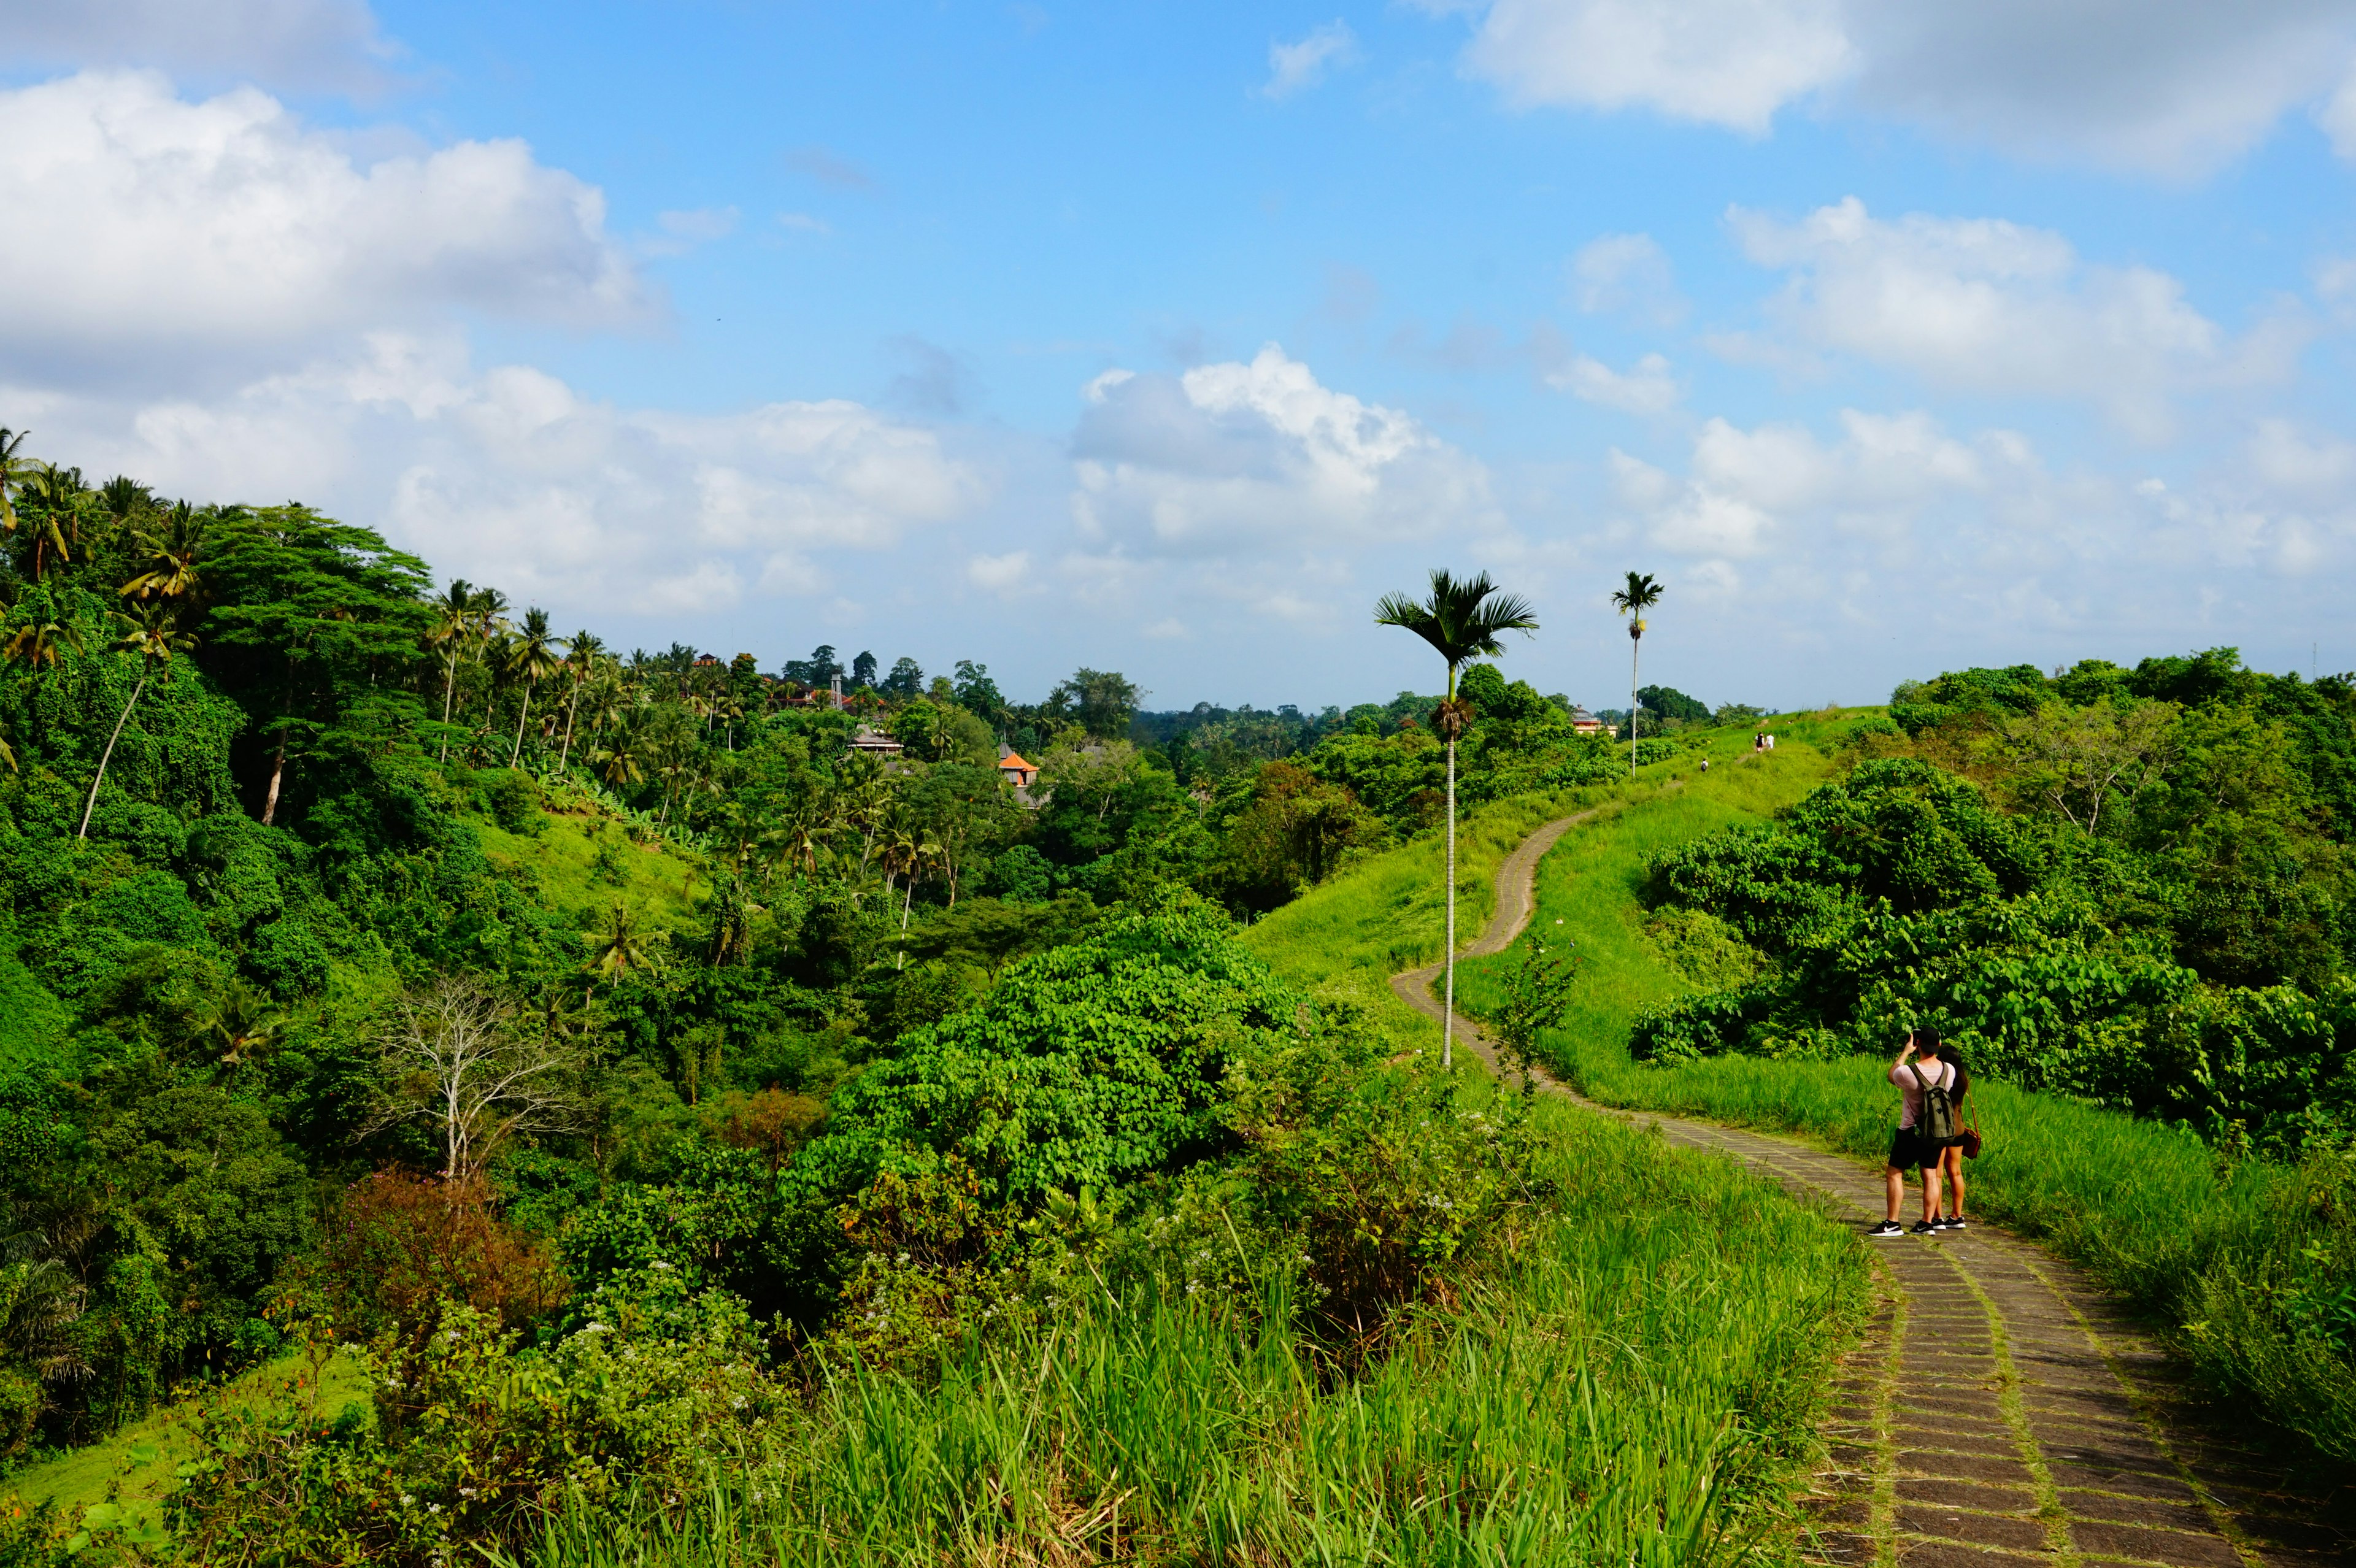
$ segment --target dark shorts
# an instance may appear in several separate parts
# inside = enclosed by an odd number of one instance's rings
[[[1934,1167],[1939,1163],[1944,1146],[1926,1137],[1912,1127],[1896,1129],[1887,1163],[1889,1167],[1902,1170]]]

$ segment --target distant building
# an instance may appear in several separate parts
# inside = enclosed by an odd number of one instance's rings
[[[1575,732],[1582,736],[1592,735],[1605,732],[1607,726],[1590,711],[1582,707],[1574,707],[1571,715],[1571,725]]]
[[[905,749],[902,743],[890,736],[862,725],[854,733],[849,743],[849,749],[853,752],[890,759],[900,757]]]
[[[1035,782],[1039,769],[1009,748],[1001,746],[1000,758],[997,764],[1000,776],[1018,789],[1027,789]]]

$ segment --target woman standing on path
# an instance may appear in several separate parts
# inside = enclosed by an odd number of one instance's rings
[[[1901,1090],[1901,1115],[1885,1167],[1887,1206],[1885,1221],[1866,1233],[1874,1238],[1897,1236],[1906,1232],[1897,1219],[1903,1198],[1905,1171],[1920,1170],[1923,1191],[1922,1220],[1911,1229],[1913,1234],[1929,1235],[1939,1230],[1941,1147],[1917,1128],[1923,1113],[1926,1090],[1948,1091],[1954,1081],[1954,1069],[1937,1056],[1941,1042],[1935,1031],[1922,1028],[1909,1034],[1890,1072],[1890,1081]],[[1929,1069],[1912,1061],[1920,1047],[1929,1058]]]
[[[1940,1152],[1940,1169],[1944,1179],[1946,1215],[1944,1221],[1934,1221],[1942,1230],[1957,1231],[1967,1229],[1964,1212],[1966,1188],[1963,1140],[1959,1137],[1948,1142]],[[1971,1085],[1967,1067],[1953,1042],[1942,1042],[1935,1047],[1935,1054],[1953,1070],[1954,1076],[1949,1096],[1960,1121],[1963,1105]]]

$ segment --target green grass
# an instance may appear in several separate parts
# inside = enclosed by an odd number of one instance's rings
[[[2257,1410],[2337,1457],[2356,1458],[2356,1388],[2344,1347],[2289,1330],[2269,1302],[2315,1278],[2344,1278],[2356,1243],[2344,1213],[2346,1171],[2226,1162],[2192,1135],[2070,1100],[1980,1079],[1973,1091],[1987,1152],[1966,1168],[1970,1211],[2050,1243],[2153,1317],[2201,1371],[2213,1392]],[[1731,1056],[1664,1067],[1632,1062],[1626,1042],[1637,1010],[1692,989],[1644,936],[1644,867],[1655,852],[1726,827],[1762,820],[1825,774],[1829,763],[1797,730],[1797,739],[1782,743],[1771,767],[1744,764],[1572,830],[1540,865],[1535,932],[1572,942],[1584,963],[1572,1016],[1539,1039],[1540,1055],[1566,1080],[1604,1103],[1794,1133],[1877,1165],[1886,1154],[1898,1103],[1883,1061],[1788,1061]],[[1497,1003],[1513,954],[1460,966],[1459,991],[1473,1011]],[[2340,1254],[2319,1267],[2308,1247]]]
[[[212,1409],[313,1404],[308,1383],[312,1371],[306,1360],[295,1355],[252,1369],[227,1383],[182,1399],[98,1442],[43,1463],[29,1466],[0,1480],[0,1496],[14,1495],[30,1507],[50,1502],[69,1520],[88,1506],[113,1499],[134,1506],[142,1517],[152,1517],[155,1499],[169,1488],[176,1466],[194,1454],[191,1435],[200,1415]],[[368,1399],[366,1371],[355,1358],[338,1353],[329,1356],[320,1370],[315,1406],[325,1414],[339,1412],[348,1403]]]
[[[1786,1550],[1784,1475],[1809,1445],[1818,1395],[1863,1292],[1860,1245],[1726,1162],[1693,1157],[1622,1125],[1547,1102],[1550,1163],[1569,1195],[1502,1277],[1464,1281],[1453,1302],[1421,1310],[1378,1363],[1337,1383],[1273,1311],[1253,1326],[1191,1303],[1099,1303],[1076,1325],[958,1360],[937,1383],[842,1367],[818,1388],[802,1440],[772,1467],[683,1510],[576,1510],[559,1519],[523,1561],[549,1568],[590,1564],[755,1560],[788,1564],[1088,1562],[1446,1564],[1549,1563],[1697,1564]]]
[[[539,835],[509,834],[487,817],[474,818],[487,858],[496,868],[530,877],[539,901],[570,916],[584,930],[596,923],[616,902],[624,903],[652,924],[677,930],[688,923],[708,892],[710,885],[701,867],[669,846],[635,844],[618,821],[597,811],[548,812]],[[601,874],[597,863],[602,847],[613,869]]]

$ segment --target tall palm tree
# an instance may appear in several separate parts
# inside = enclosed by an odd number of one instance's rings
[[[24,471],[31,465],[32,460],[20,458],[17,454],[29,432],[15,431],[0,425],[0,529],[13,533],[17,526],[17,519],[10,494],[11,488],[21,484]]]
[[[77,528],[83,495],[79,470],[50,464],[36,468],[29,481],[20,485],[20,494],[38,510],[31,525],[36,546],[33,574],[36,581],[42,581],[46,551],[53,546],[60,560],[71,560],[65,528],[70,522]]]
[[[565,640],[567,651],[564,663],[570,688],[564,734],[560,762],[560,771],[569,766],[569,755],[583,688],[596,671],[604,650],[603,641],[584,628]]]
[[[123,597],[194,598],[201,584],[197,564],[205,539],[208,519],[183,499],[163,514],[161,528],[135,530],[134,539],[145,552],[149,570],[127,581],[119,591]]]
[[[196,638],[177,628],[177,612],[156,602],[136,602],[129,613],[117,613],[116,617],[125,627],[117,645],[139,654],[142,663],[139,676],[110,736],[90,789],[76,838],[84,839],[112,754],[130,714],[152,675],[177,654],[194,648]]]
[[[1634,774],[1636,764],[1638,659],[1641,638],[1645,628],[1644,613],[1659,602],[1664,588],[1651,575],[1628,571],[1625,585],[1610,596],[1616,612],[1631,617],[1629,632],[1632,641],[1632,695],[1629,722],[1631,743],[1631,775]]]
[[[548,613],[535,606],[528,611],[522,627],[517,632],[505,661],[510,673],[523,677],[525,688],[509,767],[516,767],[535,685],[560,668],[557,639],[552,638]]]
[[[1434,718],[1447,744],[1446,972],[1442,1066],[1452,1069],[1453,978],[1456,952],[1456,887],[1455,811],[1457,741],[1470,716],[1469,705],[1456,696],[1460,667],[1475,657],[1502,656],[1504,649],[1497,637],[1505,631],[1533,632],[1538,627],[1530,603],[1519,596],[1504,593],[1484,571],[1460,581],[1443,569],[1431,571],[1430,597],[1419,602],[1399,592],[1387,595],[1376,606],[1376,624],[1408,629],[1425,640],[1444,658],[1447,671],[1447,694]]]
[[[37,608],[34,617],[17,625],[0,646],[0,656],[24,665],[36,675],[45,667],[54,668],[59,664],[61,650],[69,647],[79,654],[83,646],[80,632],[70,622],[56,619],[39,620]]]
[[[509,628],[505,616],[509,603],[501,591],[487,587],[473,591],[468,602],[469,627],[467,638],[471,655],[478,664],[490,667],[498,652],[504,646]],[[490,691],[487,693],[486,713],[481,732],[487,731],[496,699],[496,670]]]
[[[424,635],[425,644],[438,652],[444,667],[445,703],[443,723],[445,727],[450,723],[454,706],[455,669],[473,632],[475,621],[474,589],[465,579],[454,579],[442,594],[429,601],[431,615]],[[447,737],[445,732],[438,760],[446,760]]]

